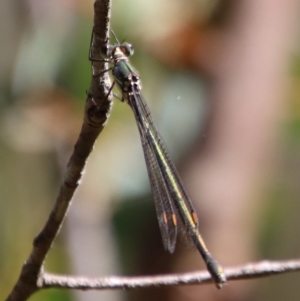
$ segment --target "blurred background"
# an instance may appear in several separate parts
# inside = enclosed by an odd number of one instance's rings
[[[300,58],[298,1],[260,0],[193,0],[137,1],[115,0],[112,4],[111,25],[119,39],[133,43],[136,52],[130,61],[141,75],[143,92],[170,153],[178,168],[199,215],[201,232],[211,252],[226,267],[264,259],[286,259],[300,257],[299,227],[300,163]],[[0,300],[7,296],[16,281],[23,263],[31,250],[32,241],[44,224],[54,203],[65,167],[80,131],[87,90],[91,79],[91,66],[88,60],[89,43],[93,24],[93,1],[65,0],[44,1],[32,0],[1,0],[0,5],[0,234]],[[197,251],[188,250],[179,239],[174,255],[165,252],[162,245],[139,138],[133,115],[129,107],[115,98],[111,116],[90,157],[83,178],[64,225],[47,259],[46,268],[50,272],[89,276],[128,275],[145,275],[191,271],[205,268]],[[213,285],[121,291],[81,292],[53,289],[37,293],[30,300],[237,300],[297,300],[300,293],[298,273],[254,280],[231,282],[218,292]]]

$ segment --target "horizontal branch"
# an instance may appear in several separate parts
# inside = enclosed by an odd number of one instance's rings
[[[197,272],[178,274],[155,276],[120,277],[116,276],[95,278],[83,277],[64,276],[47,273],[42,274],[38,283],[39,288],[60,288],[86,290],[122,289],[133,289],[138,288],[167,286],[188,285],[203,284],[213,282],[213,280],[207,271],[201,271]],[[224,269],[228,281],[229,280],[234,280],[251,279],[281,274],[300,270],[300,260],[289,260],[285,261],[262,261],[241,266]]]

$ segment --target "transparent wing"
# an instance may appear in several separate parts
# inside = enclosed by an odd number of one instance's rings
[[[167,188],[175,204],[180,217],[185,229],[190,232],[192,230],[198,229],[198,218],[195,209],[182,183],[176,168],[169,155],[164,144],[163,140],[158,131],[146,102],[140,93],[134,92],[134,100],[137,104],[136,105],[140,111],[143,120],[141,121],[144,125],[146,138],[154,151],[161,172],[166,183]]]
[[[176,243],[177,235],[177,221],[175,213],[175,209],[172,204],[171,197],[161,171],[156,157],[152,147],[147,138],[145,125],[139,108],[136,104],[136,101],[133,94],[129,98],[130,105],[133,111],[138,127],[142,144],[148,175],[150,181],[151,189],[153,194],[156,211],[159,225],[161,233],[163,244],[165,249],[172,253],[174,252]]]

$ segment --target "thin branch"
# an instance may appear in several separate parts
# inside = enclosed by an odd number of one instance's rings
[[[125,277],[120,277],[116,276],[95,278],[83,277],[75,277],[58,275],[46,273],[39,278],[39,286],[42,288],[60,288],[86,290],[122,289],[130,289],[150,287],[172,286],[183,285],[196,285],[209,283],[213,282],[213,280],[207,271],[189,273],[155,276]],[[300,271],[300,260],[289,260],[285,261],[263,261],[236,267],[226,268],[224,271],[228,280],[256,279],[257,278],[264,277],[296,271]]]
[[[84,120],[80,135],[75,145],[73,153],[68,163],[62,183],[53,209],[44,227],[37,237],[34,239],[33,248],[30,255],[24,264],[19,278],[12,291],[6,300],[9,301],[17,301],[25,300],[36,291],[40,289],[37,284],[39,278],[42,273],[44,261],[61,227],[74,194],[81,178],[85,165],[87,159],[93,148],[95,141],[102,130],[107,120],[111,106],[111,97],[106,97],[110,86],[108,75],[104,74],[101,76],[93,76],[86,103],[85,110]],[[95,11],[94,30],[92,50],[95,55],[99,55],[99,50],[103,44],[107,43],[108,39],[110,12],[110,0],[96,0],[94,6]],[[93,63],[94,74],[98,74],[105,68],[105,64],[101,62]]]

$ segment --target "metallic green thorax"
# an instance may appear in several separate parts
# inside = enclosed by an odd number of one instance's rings
[[[127,94],[131,92],[132,86],[133,85],[139,92],[141,88],[138,74],[137,73],[134,69],[134,68],[130,66],[127,56],[123,54],[123,53],[119,47],[116,47],[115,51],[113,53],[114,62],[114,66],[112,70],[112,73],[119,88],[122,92],[123,96],[127,101]]]

